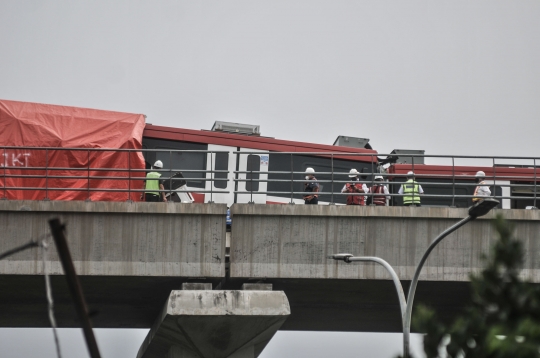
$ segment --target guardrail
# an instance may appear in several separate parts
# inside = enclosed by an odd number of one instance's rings
[[[130,200],[146,192],[144,185],[146,178],[147,169],[142,154],[157,156],[164,161],[169,157],[168,162],[174,164],[173,155],[191,153],[210,154],[210,168],[214,168],[213,161],[216,153],[230,153],[226,151],[186,150],[77,148],[47,147],[41,148],[31,147],[0,147],[0,153],[4,157],[0,159],[0,195],[0,199],[9,199],[9,193],[13,193],[15,197],[33,198],[37,195],[39,199],[49,200],[56,193],[61,192],[64,198],[69,197],[63,193],[70,193],[77,200],[83,199],[90,200],[95,193],[100,193],[105,200],[118,200],[119,196],[111,196],[106,193],[125,193],[125,199]],[[152,190],[152,192],[164,192],[170,195],[176,192],[194,192],[191,190],[174,188],[174,183],[178,181],[210,183],[202,188],[197,188],[197,193],[210,193],[210,201],[213,201],[213,194],[230,192],[213,188],[216,181],[227,181],[229,170],[186,169],[174,168],[152,169],[152,171],[163,173],[162,181],[168,185],[168,189]],[[184,178],[171,177],[178,172],[183,173]],[[18,192],[33,192],[29,195],[15,195]],[[110,156],[123,156],[122,160]],[[226,179],[215,177],[218,173]],[[202,161],[201,166],[206,166],[206,161]]]
[[[535,157],[487,156],[465,156],[406,154],[402,155],[410,158],[411,162],[392,167],[392,171],[388,171],[378,164],[380,157],[399,157],[395,154],[384,154],[338,153],[282,152],[278,153],[270,152],[274,156],[289,156],[287,160],[281,158],[281,163],[290,162],[289,170],[269,171],[240,170],[234,171],[237,182],[250,182],[252,190],[235,191],[235,194],[251,196],[251,203],[254,195],[262,194],[276,196],[287,196],[292,204],[297,200],[310,193],[303,190],[303,184],[314,181],[304,179],[305,171],[298,171],[298,158],[315,156],[328,159],[324,166],[331,171],[318,171],[316,165],[302,165],[315,167],[317,181],[323,187],[328,183],[331,190],[322,190],[316,194],[330,204],[334,204],[345,197],[357,195],[366,197],[381,196],[390,196],[390,205],[400,205],[398,198],[402,199],[407,194],[397,194],[399,188],[406,180],[408,174],[395,171],[415,171],[415,180],[424,188],[424,194],[420,195],[422,202],[439,202],[438,206],[468,206],[473,197],[474,188],[479,185],[474,181],[476,170],[491,170],[484,178],[492,193],[491,197],[502,200],[526,201],[531,203],[531,208],[537,208],[537,168],[536,163],[540,158]],[[363,157],[369,157],[370,161],[345,161],[349,166],[357,169],[361,166],[368,170],[360,174],[362,180],[355,182],[371,187],[376,184],[386,185],[390,194],[360,193],[342,193],[338,187],[352,182],[344,179],[350,175],[349,171],[336,171],[335,168],[344,165],[343,157]],[[257,182],[267,182],[269,187],[285,189],[285,185],[275,185],[280,183],[287,184],[287,190],[272,190],[260,191],[252,189]],[[435,163],[431,166],[441,166],[435,171],[429,164],[419,164],[417,159],[431,158],[436,161],[451,160],[448,164]],[[268,155],[268,152],[254,151],[236,151],[237,155]],[[476,162],[466,165],[457,165],[456,160]],[[527,195],[516,195],[519,189],[528,189]],[[508,161],[519,161],[519,164],[501,164],[501,160]],[[385,179],[378,183],[374,180],[374,176],[381,176]],[[459,174],[468,170],[471,174]],[[490,161],[491,166],[486,166],[486,161]],[[438,193],[430,193],[434,188]],[[465,199],[469,204],[463,205]],[[339,159],[341,165],[336,165]]]
[[[210,203],[215,194],[228,194],[232,192],[218,189],[229,187],[229,170],[215,170],[215,160],[220,153],[237,155],[237,162],[244,155],[259,155],[270,156],[268,171],[258,170],[234,170],[235,195],[251,195],[250,203],[258,195],[272,196],[287,200],[291,203],[300,202],[305,193],[303,186],[307,182],[304,178],[306,166],[313,166],[321,189],[318,193],[320,201],[332,204],[344,203],[347,196],[363,196],[367,198],[383,194],[363,193],[341,193],[342,186],[351,182],[348,178],[350,168],[365,169],[359,182],[371,188],[375,183],[374,176],[379,175],[384,178],[383,183],[389,190],[389,205],[400,205],[404,195],[398,193],[398,189],[406,179],[406,171],[411,170],[416,173],[416,181],[423,186],[425,193],[420,196],[423,205],[468,206],[475,186],[474,174],[477,169],[487,170],[486,185],[491,187],[492,197],[510,203],[509,207],[524,206],[537,207],[537,162],[540,158],[530,157],[457,156],[406,154],[412,163],[393,165],[387,170],[379,164],[379,158],[386,156],[397,157],[396,154],[329,153],[297,152],[225,151],[152,149],[124,149],[37,147],[0,147],[0,199],[10,199],[13,193],[25,198],[45,200],[72,197],[76,200],[140,200],[140,196],[145,192],[144,183],[148,171],[143,154],[151,164],[156,158],[165,162],[165,169],[151,169],[162,174],[167,188],[154,191],[162,193],[185,192],[210,193]],[[175,165],[181,156],[189,156],[194,159],[185,165]],[[418,164],[419,159],[436,161],[437,171],[428,164]],[[174,184],[182,180],[187,181],[189,189],[177,189]],[[244,189],[238,189],[238,183],[251,183]],[[257,183],[267,183],[266,190],[260,190]],[[177,172],[181,172],[185,178],[171,177]],[[457,163],[469,160],[467,165]],[[217,181],[225,184],[214,186]],[[365,156],[365,161],[357,160]]]

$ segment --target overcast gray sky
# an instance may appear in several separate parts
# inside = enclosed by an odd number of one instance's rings
[[[210,129],[215,120],[260,124],[263,135],[286,139],[332,144],[338,134],[370,138],[372,146],[382,154],[395,149],[425,149],[428,154],[450,154],[540,156],[538,141],[540,106],[540,1],[524,1],[341,1],[295,0],[279,1],[164,1],[45,1],[1,0],[0,8],[0,98],[142,113],[154,124],[197,129]],[[393,342],[388,336],[318,334],[280,333],[263,357],[328,357],[334,355],[336,344],[362,344],[367,348],[379,340]],[[117,330],[114,334],[127,334],[129,347],[139,349],[140,331]],[[1,329],[0,336],[1,345],[13,343],[13,336],[24,340],[20,331]],[[134,357],[124,349],[119,352],[109,351],[104,356]],[[112,338],[104,347],[119,347],[123,339]],[[363,356],[372,358],[389,357],[382,349],[379,356],[370,351]],[[393,344],[384,345],[399,352],[399,335]],[[34,354],[24,353],[26,357],[45,357],[39,349]],[[104,331],[102,341],[114,333]]]
[[[279,331],[262,353],[258,358],[334,358],[340,356],[349,357],[380,358],[392,358],[402,353],[402,335],[394,333],[377,334],[373,333],[312,332],[285,332]],[[1,358],[56,358],[56,353],[51,329],[0,329],[0,346],[2,350]],[[146,335],[147,330],[108,329],[95,329],[96,337],[102,358],[136,358],[139,347]],[[77,329],[59,329],[60,344],[64,358],[84,358],[88,357],[81,330]],[[414,354],[421,353],[421,347],[422,343],[420,335],[412,335],[411,348]]]
[[[538,142],[540,104],[540,1],[319,1],[315,0],[257,1],[35,1],[3,0],[0,4],[0,98],[145,113],[151,123],[185,128],[210,129],[215,120],[260,124],[264,136],[331,144],[339,134],[370,138],[373,147],[382,153],[398,148],[418,148],[434,154],[540,155]]]

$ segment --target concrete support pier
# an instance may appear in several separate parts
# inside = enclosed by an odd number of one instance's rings
[[[290,314],[289,302],[283,291],[251,290],[185,290],[172,291],[161,314],[156,321],[138,352],[137,358],[256,358]]]

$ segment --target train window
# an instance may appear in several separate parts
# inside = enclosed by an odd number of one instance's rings
[[[513,198],[511,200],[511,209],[524,209],[528,206],[533,206],[537,207],[540,200],[540,196],[537,196],[535,201],[535,187],[534,182],[522,182],[512,181],[511,184],[521,184],[522,186],[518,187],[512,187],[510,190],[510,194]],[[528,184],[531,186],[523,186]],[[492,187],[489,188],[492,190]]]
[[[246,176],[247,181],[246,182],[246,191],[250,192],[259,190],[259,181],[252,182],[250,181],[251,179],[255,180],[259,180],[260,174],[258,173],[247,173]],[[260,157],[257,155],[248,155],[247,162],[247,171],[260,171]]]
[[[163,162],[164,168],[169,170],[169,173],[162,173],[168,177],[172,174],[170,173],[182,172],[187,180],[188,186],[204,188],[206,183],[202,180],[193,180],[196,179],[200,179],[205,178],[205,165],[206,153],[175,152],[168,150],[164,151],[156,152],[156,160],[160,160]],[[196,170],[196,172],[184,172],[184,170]],[[161,148],[156,149],[171,149],[170,148]]]
[[[181,172],[186,179],[188,186],[196,188],[204,188],[206,184],[203,179],[206,177],[206,153],[188,152],[170,152],[170,150],[208,150],[208,144],[193,143],[161,139],[147,138],[143,138],[143,147],[150,149],[161,149],[164,151],[155,151],[143,152],[144,157],[147,162],[152,164],[158,159],[163,162],[163,169],[169,170],[169,173],[162,172],[164,177],[168,177],[173,172]],[[195,170],[198,172],[188,172],[185,170]]]
[[[188,187],[205,188],[205,181],[200,179],[206,178],[206,153],[202,152],[170,152],[170,150],[207,150],[208,146],[204,144],[149,138],[143,138],[143,146],[149,149],[159,149],[163,151],[155,151],[143,152],[145,159],[148,163],[152,164],[157,160],[162,160],[165,170],[169,170],[169,173],[162,172],[164,177],[170,176],[171,172],[182,172],[187,181]],[[194,170],[198,172],[188,172],[185,170]]]
[[[317,174],[323,172],[331,172],[333,168],[334,173],[344,173],[342,174],[334,174],[333,178],[334,182],[320,183],[320,191],[328,192],[332,192],[336,194],[340,193],[345,181],[349,180],[348,173],[351,168],[356,168],[359,172],[363,169],[368,172],[371,172],[371,164],[340,159],[334,159],[333,167],[330,158],[298,155],[282,154],[273,152],[270,154],[268,192],[290,192],[291,188],[291,183],[287,181],[291,179],[291,174],[286,173],[284,174],[274,172],[290,172],[292,167],[293,172],[302,172],[308,167],[312,167],[316,170],[316,178],[320,181],[325,180],[332,180],[332,175],[328,174]],[[338,195],[324,194],[319,196],[319,201],[325,201],[344,204],[346,201],[346,195]],[[303,180],[304,174],[295,174],[294,177],[295,182],[293,186],[294,191],[303,191],[303,184],[297,181]],[[293,197],[297,199],[302,199],[302,194],[297,194]],[[291,197],[287,194],[276,194],[277,196],[286,197]],[[366,180],[371,180],[371,176],[367,176]],[[275,180],[285,180],[280,182]],[[340,180],[341,183],[335,182]]]
[[[216,153],[215,157],[214,170],[228,170],[228,166],[229,154],[227,153]],[[214,187],[220,189],[227,189],[227,180],[215,180],[214,183]],[[214,179],[227,179],[228,176],[226,172],[220,173],[214,173]]]

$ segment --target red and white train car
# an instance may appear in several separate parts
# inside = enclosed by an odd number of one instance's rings
[[[195,202],[207,202],[211,201],[228,204],[253,202],[258,203],[289,203],[292,195],[283,193],[291,191],[290,171],[303,172],[308,167],[313,167],[318,173],[331,172],[348,172],[352,168],[369,173],[377,168],[377,152],[369,148],[359,148],[281,140],[258,135],[258,126],[250,126],[217,122],[213,130],[209,131],[165,127],[147,124],[143,136],[143,149],[160,150],[144,152],[147,166],[160,159],[164,164],[164,168],[174,171],[182,171]],[[321,183],[321,192],[340,192],[343,183]],[[344,202],[345,198],[341,196],[321,195],[320,202]],[[200,179],[210,178],[210,170],[228,170],[228,174],[215,172],[214,179],[229,179],[225,181],[205,181]],[[332,179],[332,174],[317,174],[317,179],[321,181]],[[175,152],[171,150],[215,151],[220,153],[188,152]],[[302,184],[298,182],[292,184],[294,192],[302,191]],[[302,202],[300,194],[292,196],[295,202]],[[302,180],[303,175],[295,173],[294,180]],[[333,179],[342,181],[349,178],[345,175]],[[211,190],[224,191],[229,193],[210,193]],[[332,157],[320,153],[334,153]],[[248,181],[235,181],[235,179],[247,179]],[[198,174],[187,170],[199,170]],[[251,171],[261,173],[237,173]],[[267,192],[279,192],[282,194],[272,194]],[[230,133],[238,129],[238,134]],[[300,154],[283,154],[292,152]],[[207,191],[202,194],[197,191]]]
[[[474,176],[479,169],[486,173],[486,184],[491,187],[492,195],[500,199],[502,208],[525,208],[536,204],[534,199],[536,171],[534,167],[504,166],[485,167],[473,166],[453,166],[418,164],[400,164],[399,159],[384,170],[378,166],[382,161],[365,140],[363,148],[291,141],[265,137],[258,135],[258,126],[217,122],[211,131],[173,128],[147,124],[143,136],[143,148],[163,151],[145,153],[147,165],[158,159],[173,171],[200,170],[199,173],[184,173],[196,202],[244,203],[249,202],[275,204],[292,202],[303,203],[301,194],[290,195],[290,191],[301,192],[303,173],[307,167],[313,167],[317,173],[316,177],[321,183],[320,191],[336,193],[320,195],[320,203],[345,204],[345,195],[338,195],[350,169],[354,168],[361,172],[374,173],[385,172],[391,194],[396,194],[408,171],[414,170],[427,195],[422,200],[423,205],[470,207],[475,185]],[[228,174],[217,173],[213,176],[218,179],[229,179],[225,181],[204,181],[200,179],[211,177],[210,170],[228,170]],[[167,152],[174,149],[209,151],[221,151],[213,154],[190,152]],[[390,205],[402,205],[402,198],[396,195],[391,198]],[[364,179],[371,183],[373,175],[367,174]],[[229,193],[209,193],[210,189]],[[248,171],[261,172],[249,175]],[[296,181],[291,185],[291,177]],[[330,156],[323,153],[335,153]],[[196,191],[208,191],[203,194]],[[291,171],[297,173],[291,176]]]

